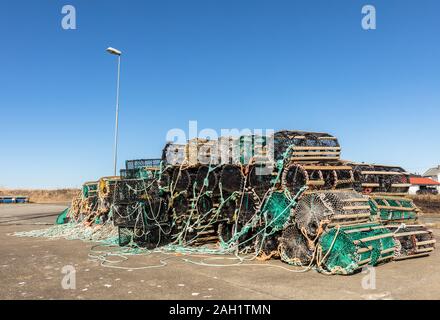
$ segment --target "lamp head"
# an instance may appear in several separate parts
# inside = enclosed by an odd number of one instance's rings
[[[114,48],[110,47],[105,50],[111,54],[118,55],[119,57],[122,53],[122,52]]]

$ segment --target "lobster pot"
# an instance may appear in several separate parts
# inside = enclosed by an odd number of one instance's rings
[[[401,197],[381,196],[370,196],[369,204],[370,204],[372,216],[377,217],[381,222],[386,224],[395,223],[400,223],[411,224],[416,222],[418,218],[419,209],[414,203],[411,199]]]
[[[81,194],[76,197],[72,200],[69,214],[69,218],[72,220],[77,221],[79,218],[81,213],[81,209],[83,200],[82,195],[82,191]]]
[[[113,201],[113,196],[115,191],[116,181],[120,180],[120,177],[116,176],[117,177],[104,177],[99,179],[98,188],[98,210],[100,214],[107,218],[107,214],[109,213],[111,205]]]
[[[269,235],[262,233],[257,233],[255,240],[255,251],[258,253],[259,259],[265,260],[269,260],[273,257],[279,257],[279,243],[280,231],[279,231]]]
[[[317,259],[317,265],[334,274],[351,274],[357,271],[360,271],[363,266],[370,265],[374,266],[392,260],[396,251],[397,246],[392,233],[383,225],[376,223],[368,223],[366,224],[359,224],[351,226],[343,226],[326,231],[320,238],[319,243],[319,253]]]
[[[387,225],[387,227],[393,234],[398,246],[395,259],[398,260],[402,260],[404,259],[425,256],[429,255],[435,248],[436,241],[432,232],[426,226],[422,225],[408,225],[404,226],[398,225]]]
[[[129,245],[133,242],[133,238],[134,228],[132,227],[127,227],[119,226],[118,229],[118,243],[120,247]]]
[[[236,232],[241,229],[241,227],[247,223],[249,223],[256,211],[256,204],[251,193],[223,193],[224,201],[219,206],[217,211],[220,222],[218,226],[218,233],[222,240],[226,242],[230,240],[234,234]]]
[[[98,194],[98,181],[93,181],[95,182],[87,182],[83,184],[82,191],[82,197],[86,199],[90,197],[96,197]]]
[[[201,192],[211,191],[211,192],[217,189],[219,178],[219,170],[207,165],[200,165],[198,169],[197,168],[197,172],[195,180],[196,185],[195,186],[196,191]]]
[[[225,201],[220,203],[217,210],[219,215],[220,219],[223,219],[229,222],[233,222],[238,212],[241,198],[239,194],[223,193],[224,200]]]
[[[285,193],[282,191],[276,191],[271,193],[264,203],[261,210],[263,215],[266,219],[265,222],[267,231],[278,231],[282,230],[288,221],[291,215],[293,202],[289,200]]]
[[[118,204],[124,204],[146,200],[149,197],[159,197],[159,190],[158,185],[156,180],[134,179],[129,179],[125,180],[117,180],[115,183],[113,197],[113,203]]]
[[[172,209],[173,214],[173,218],[176,220],[180,219],[180,217],[186,215],[190,207],[190,203],[185,193],[181,193],[176,196],[172,197],[172,201],[170,203],[170,209]]]
[[[259,252],[262,258],[268,258],[274,256],[278,256],[279,239],[281,235],[281,231],[285,229],[291,217],[292,211],[292,207],[297,203],[293,200],[290,200],[283,190],[278,190],[271,193],[268,196],[261,207],[260,215],[262,216],[261,222],[264,227],[265,233],[257,233],[256,243],[255,243],[257,252]]]
[[[199,164],[207,165],[212,164],[217,164],[219,160],[218,157],[218,144],[217,140],[208,140],[206,139],[196,138],[188,141],[187,145],[185,147],[186,158],[188,159],[188,165],[193,166]]]
[[[353,186],[354,178],[352,169],[350,166],[342,165],[339,163],[328,164],[324,163],[316,164],[300,164],[291,162],[291,163],[285,166],[281,178],[282,186],[288,189],[293,194],[297,193],[302,187],[307,186],[309,190],[330,190],[351,188]]]
[[[236,216],[236,220],[238,220],[238,225],[243,226],[250,223],[257,211],[257,208],[260,206],[259,199],[255,197],[255,195],[250,192],[241,193],[238,199],[238,208]]]
[[[146,228],[142,229],[134,229],[134,241],[138,246],[145,247],[149,249],[154,249],[169,244],[171,240],[171,224],[168,222],[164,222],[159,225]]]
[[[273,185],[273,181],[277,172],[274,172],[275,166],[271,163],[260,163],[258,164],[254,164],[249,167],[248,178],[248,183],[251,188],[256,192],[258,196],[263,197],[266,193]]]
[[[218,235],[217,228],[220,217],[217,210],[218,203],[214,203],[215,199],[206,194],[193,198],[188,198],[183,192],[174,198],[172,206],[173,210],[173,217],[175,224],[172,237],[179,243],[187,245],[201,245],[212,242],[216,242],[219,240]]]
[[[292,265],[301,266],[307,266],[311,264],[313,259],[314,245],[310,244],[305,237],[294,223],[287,226],[282,232],[281,236],[279,239],[279,245],[280,257],[282,261]]]
[[[85,199],[82,199],[79,210],[80,214],[81,215],[85,216],[89,216],[96,215],[97,213],[99,201],[97,196],[90,196],[90,194],[89,193],[89,197]]]
[[[134,160],[127,160],[126,163],[126,170],[135,170],[137,169],[146,167],[151,168],[159,168],[161,164],[162,159],[136,159]]]
[[[173,169],[172,167],[168,167],[158,172],[158,174],[157,183],[161,190],[165,192],[169,192],[170,190],[170,185],[173,173]]]
[[[218,139],[218,150],[219,160],[221,164],[236,164],[240,162],[240,145],[239,138],[228,136],[223,136]]]
[[[142,228],[141,218],[142,216],[142,208],[139,203],[135,202],[130,204],[118,204],[114,205],[112,210],[113,224],[119,227],[128,227],[133,228],[137,225]]]
[[[311,238],[316,237],[325,228],[330,228],[339,225],[347,225],[366,222],[370,220],[370,207],[368,203],[368,198],[354,191],[349,190],[345,191],[339,190],[333,191],[325,191],[307,192],[299,199],[298,203],[294,209],[293,215],[295,222],[300,230]]]
[[[286,131],[279,131],[274,134],[274,156],[276,160],[286,160],[296,162],[319,162],[338,161],[340,158],[340,153],[341,149],[337,138],[327,133],[306,132],[300,131]]]
[[[138,167],[140,168],[132,169],[121,169],[120,171],[120,175],[122,179],[148,179],[146,180],[158,179],[160,174],[160,168],[158,167]]]
[[[355,189],[360,192],[367,194],[373,193],[403,195],[407,194],[410,186],[409,175],[404,169],[398,167],[379,165],[349,163],[347,163],[353,167],[355,183]]]
[[[170,235],[171,227],[169,223],[163,223],[159,226],[149,227],[148,228],[126,227],[118,227],[119,237],[119,245],[122,246],[133,245],[138,246],[145,247],[149,249],[154,249],[165,245],[169,243],[171,239]]]
[[[267,162],[273,162],[273,151],[271,148],[271,137],[256,135],[245,135],[238,138],[239,158],[239,162],[243,165],[247,165],[256,161],[264,163]]]
[[[223,226],[220,234],[223,240],[235,238],[234,243],[238,243],[241,249],[254,247],[258,241],[257,235],[254,233],[258,231],[257,225],[253,225],[258,209],[261,205],[258,198],[251,192],[238,193],[237,197],[235,211],[234,215],[231,220],[229,220]],[[259,224],[263,223],[259,220]]]
[[[226,225],[222,227],[222,235],[223,239],[229,238],[225,234],[239,232],[243,226],[251,224],[252,220],[257,212],[257,208],[258,208],[260,204],[253,194],[250,192],[245,192],[243,193],[238,193],[233,195],[229,195],[224,203],[220,206],[218,210],[219,214],[219,220],[223,220],[226,221]]]
[[[133,202],[129,204],[124,204],[114,205],[113,210],[113,221],[116,226],[120,226],[142,228],[147,228],[154,227],[168,221],[169,219],[167,212],[167,199],[155,197],[144,201]]]
[[[162,161],[163,161],[165,165],[178,166],[184,165],[188,164],[187,152],[186,151],[186,144],[167,143],[164,148],[162,152]]]
[[[121,179],[136,179],[138,176],[138,169],[121,169],[120,171],[120,175]]]
[[[239,165],[234,165],[224,165],[221,170],[220,175],[220,183],[222,191],[230,192],[230,193],[243,190],[244,185],[245,181],[245,177],[243,174]]]
[[[98,195],[100,199],[108,199],[112,197],[115,189],[116,181],[120,180],[120,177],[116,176],[114,177],[104,177],[99,180],[98,185]]]
[[[193,192],[193,186],[196,180],[198,168],[196,167],[186,167],[188,168],[175,167],[173,171],[172,177],[170,183],[170,191],[173,193],[187,191],[191,193]]]

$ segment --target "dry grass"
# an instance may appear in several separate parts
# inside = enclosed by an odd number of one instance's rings
[[[5,196],[9,195],[16,196],[20,195],[23,196],[29,196],[30,202],[37,203],[64,203],[69,202],[77,195],[80,190],[78,189],[57,189],[53,190],[35,189],[16,189],[12,190],[8,189],[0,189],[0,196]]]
[[[413,199],[414,203],[425,213],[429,213],[440,214],[440,195],[411,195],[410,198]]]

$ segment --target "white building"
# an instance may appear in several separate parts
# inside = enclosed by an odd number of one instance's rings
[[[432,168],[428,169],[423,175],[423,177],[427,177],[438,182],[440,182],[440,164],[439,166]]]
[[[414,176],[410,177],[410,183],[411,185],[409,189],[409,194],[428,194],[432,193],[432,189],[436,190],[434,189],[440,190],[440,182],[439,182],[427,177],[421,177]]]

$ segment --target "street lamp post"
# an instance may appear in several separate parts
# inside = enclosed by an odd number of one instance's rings
[[[116,101],[116,110],[115,127],[114,148],[114,176],[116,176],[117,171],[117,162],[118,140],[118,128],[119,106],[119,94],[120,72],[120,68],[121,56],[122,52],[114,48],[110,47],[105,50],[111,54],[119,56],[118,57],[118,63],[117,80]]]

